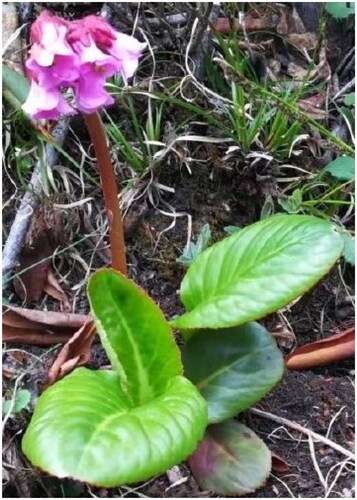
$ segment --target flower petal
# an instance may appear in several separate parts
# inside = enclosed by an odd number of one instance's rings
[[[85,113],[90,114],[96,111],[102,106],[106,106],[112,104],[115,100],[104,90],[105,78],[94,71],[89,71],[82,76],[79,80],[75,90],[76,100],[76,105],[79,110]]]
[[[31,116],[36,119],[40,119],[44,118],[51,119],[56,119],[63,115],[75,114],[75,110],[69,105],[57,89],[46,89],[34,81],[32,81],[29,94],[26,101],[22,106],[22,109]]]

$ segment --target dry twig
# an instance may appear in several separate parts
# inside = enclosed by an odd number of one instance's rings
[[[310,438],[314,439],[332,448],[342,454],[354,461],[355,457],[353,453],[340,445],[321,435],[316,433],[305,427],[301,425],[296,422],[290,420],[256,408],[251,408],[249,411],[254,414],[271,420],[282,425],[285,425],[297,431],[306,435]]]

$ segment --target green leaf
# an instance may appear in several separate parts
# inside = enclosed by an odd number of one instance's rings
[[[3,84],[10,92],[16,99],[19,103],[20,106],[26,101],[29,91],[30,86],[28,80],[24,76],[17,72],[11,69],[4,64],[2,66],[2,78]]]
[[[190,265],[197,257],[209,244],[211,240],[211,232],[209,224],[205,224],[202,228],[197,239],[197,243],[191,242],[189,244],[184,250],[182,255],[176,259],[176,262],[182,263],[186,265]]]
[[[202,438],[207,421],[207,411],[205,402],[195,387],[186,379],[180,376],[171,379],[162,394],[155,399],[139,407],[134,406],[131,399],[120,389],[119,375],[112,371],[94,371],[83,368],[79,368],[43,392],[39,399],[32,419],[22,441],[22,450],[29,460],[37,467],[59,477],[68,477],[102,487],[111,487],[143,480],[160,473],[183,460],[194,451],[198,441]]]
[[[244,324],[278,310],[309,289],[326,274],[341,254],[343,247],[342,237],[328,221],[305,215],[278,215],[253,224],[215,244],[203,252],[189,268],[181,284],[181,299],[188,312],[170,322],[175,328],[184,329],[222,328]]]
[[[133,400],[137,404],[142,404],[161,394],[170,378],[182,374],[182,366],[180,358],[180,352],[175,342],[171,329],[160,309],[145,292],[132,281],[112,270],[108,269],[99,271],[91,276],[88,286],[88,293],[92,314],[103,345],[114,369],[118,372],[121,378],[121,387]]]
[[[334,177],[340,180],[344,181],[348,181],[353,179],[355,175],[355,158],[348,156],[342,156],[337,158],[326,166],[323,170],[329,173]]]
[[[230,235],[235,233],[241,230],[242,228],[238,226],[232,225],[228,225],[230,226],[226,226],[223,228],[226,233]]]
[[[346,106],[354,106],[355,104],[355,92],[351,92],[353,93],[346,94],[343,101]]]
[[[355,13],[355,3],[353,2],[325,2],[325,7],[327,11],[330,15],[336,19],[343,19]]]
[[[238,413],[245,410],[257,402],[275,386],[282,377],[284,369],[283,357],[270,333],[258,323],[249,323],[244,326],[221,330],[202,330],[195,333],[187,342],[183,351],[183,360],[185,372],[185,376],[195,384],[208,403],[208,423],[216,423],[234,416]]]
[[[353,266],[355,266],[355,238],[351,236],[350,232],[345,232],[341,234],[344,242],[344,247],[343,254],[342,254],[347,263],[348,263]]]
[[[7,414],[11,410],[12,415],[13,414],[19,413],[23,410],[28,406],[31,400],[31,392],[25,389],[21,389],[16,392],[14,398],[14,402],[13,399],[3,401],[2,410],[3,414]]]
[[[196,480],[202,489],[212,491],[218,495],[239,497],[253,492],[263,484],[271,471],[271,453],[262,440],[251,430],[240,422],[229,420],[219,424],[209,426],[204,437],[195,453],[189,459],[189,465]]]
[[[278,200],[278,202],[283,209],[288,213],[293,214],[299,212],[301,208],[302,200],[302,193],[301,189],[295,189],[292,194],[292,195],[285,199],[283,198]]]

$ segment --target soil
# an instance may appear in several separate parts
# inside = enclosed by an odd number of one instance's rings
[[[202,145],[196,156],[205,161],[192,164],[189,171],[185,164],[169,159],[154,169],[153,176],[156,183],[172,188],[175,192],[153,190],[152,194],[157,203],[155,208],[147,195],[142,197],[131,205],[126,216],[126,241],[130,276],[147,291],[169,318],[183,311],[179,298],[179,286],[187,268],[176,261],[187,242],[188,216],[192,217],[192,236],[194,241],[204,224],[209,223],[212,233],[212,243],[226,237],[225,226],[234,225],[242,227],[259,219],[267,195],[271,195],[278,211],[276,178],[278,165],[257,162],[252,169],[242,156],[224,164],[220,160],[225,152],[219,145]],[[296,422],[322,435],[329,433],[329,438],[349,450],[353,450],[354,432],[354,362],[346,361],[335,365],[299,372],[287,371],[281,383],[259,403],[258,408]],[[143,496],[175,498],[215,497],[212,493],[200,490],[186,464],[180,464],[177,472],[181,482],[173,487],[166,474],[130,488],[98,489],[70,481],[60,481],[32,469],[19,452],[21,436],[31,413],[26,411],[19,417],[8,420],[5,438],[5,465],[9,464],[3,494],[6,498],[27,497],[87,497],[94,496],[106,498]],[[352,294],[353,272],[347,264],[341,269],[335,268],[312,290],[289,308],[263,319],[262,323],[276,335],[277,343],[285,355],[294,347],[326,337],[352,323],[354,311],[348,299],[345,285]],[[274,470],[264,486],[252,494],[251,498],[282,498],[291,496],[309,498],[325,497],[326,491],[316,472],[306,437],[293,430],[247,411],[237,417],[251,427],[287,465],[285,472]],[[352,497],[354,489],[354,474],[350,465],[338,466],[345,458],[321,443],[315,443],[315,452],[323,477],[328,477],[328,486],[337,477],[329,497]],[[58,351],[20,345],[15,346],[25,351],[21,364],[29,371],[22,381],[22,387],[29,389],[34,397],[38,395]],[[68,270],[67,283],[64,287],[71,301],[76,293],[70,287],[84,280],[83,270],[78,266]],[[94,368],[107,365],[108,361],[100,345],[95,342],[88,366]],[[89,309],[85,293],[75,295],[75,312],[87,313]],[[28,305],[32,307],[44,306],[50,310],[57,310],[59,304],[45,297],[45,303]],[[41,366],[30,370],[31,355],[43,356]],[[96,211],[92,220],[98,215],[102,202],[99,190],[90,192],[96,196]],[[78,248],[85,261],[92,251],[84,242]],[[160,211],[168,212],[168,204],[179,214],[176,219],[163,215]],[[106,266],[98,254],[92,262],[92,269]],[[72,153],[77,148],[70,136],[65,146]],[[5,352],[4,365],[8,369],[13,361]],[[145,187],[150,180],[148,176],[141,179],[140,184]],[[117,176],[124,180],[126,172],[120,171]],[[5,220],[10,222],[12,216],[7,213]],[[87,138],[83,132],[82,137],[84,145]],[[277,334],[282,331],[289,334],[284,336]],[[174,227],[166,230],[174,220]],[[15,485],[20,481],[24,486]]]

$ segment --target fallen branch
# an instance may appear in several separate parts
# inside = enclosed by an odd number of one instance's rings
[[[3,251],[2,271],[3,275],[3,285],[6,287],[7,273],[18,264],[18,260],[24,244],[33,213],[39,204],[42,192],[43,192],[41,180],[42,165],[42,161],[38,160],[33,171],[28,188],[22,199],[9,233]],[[51,133],[55,143],[61,146],[65,139],[68,129],[68,118],[63,118],[58,123]],[[52,143],[48,143],[45,148],[45,162],[50,169],[56,165],[58,157],[58,152],[56,148]]]
[[[352,460],[355,460],[355,455],[351,452],[340,445],[323,436],[312,431],[301,425],[296,422],[287,419],[259,409],[255,408],[251,408],[249,411],[252,413],[261,417],[269,419],[279,424],[284,425],[304,434],[310,438],[314,439],[332,448]]]
[[[248,31],[269,30],[275,30],[279,22],[279,16],[265,16],[257,18],[247,14],[244,18],[245,29]],[[213,25],[213,30],[220,33],[224,34],[228,34],[232,32],[243,32],[243,26],[239,19],[232,20],[225,18],[218,18],[216,22]]]

